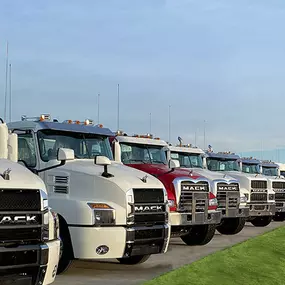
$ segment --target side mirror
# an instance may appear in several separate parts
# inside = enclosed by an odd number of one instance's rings
[[[96,165],[100,165],[105,166],[112,164],[111,163],[110,159],[105,156],[95,156],[94,158],[94,162]]]
[[[73,149],[63,148],[59,148],[57,154],[57,160],[59,161],[63,161],[74,160],[75,158],[74,151]]]
[[[110,159],[105,156],[95,156],[94,158],[94,162],[96,165],[100,165],[104,166],[104,170],[102,174],[103,177],[108,178],[114,177],[114,175],[113,175],[109,173],[108,174],[108,170],[107,166],[111,164],[111,163]]]
[[[170,159],[169,162],[169,168],[174,169],[175,168],[179,168],[180,166],[180,162],[178,160],[174,160]]]

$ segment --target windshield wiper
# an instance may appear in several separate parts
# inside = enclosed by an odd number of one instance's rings
[[[151,161],[152,163],[165,164],[164,162],[157,160],[153,160]]]

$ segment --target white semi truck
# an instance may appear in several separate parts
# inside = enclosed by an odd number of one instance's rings
[[[167,152],[167,159],[178,160],[182,168],[192,169],[196,172],[207,178],[211,181],[211,190],[217,198],[219,204],[218,208],[222,213],[222,219],[221,224],[218,225],[216,229],[222,234],[231,235],[239,233],[244,228],[245,222],[249,215],[249,208],[246,204],[246,199],[245,195],[240,193],[240,185],[237,179],[227,175],[207,170],[203,164],[204,151],[201,148],[193,147],[189,144],[187,145],[183,145],[180,139],[180,144],[176,146],[169,145],[169,148]]]
[[[276,163],[269,161],[261,161],[252,159],[248,159],[250,163],[251,160],[253,165],[258,163],[259,169],[260,167],[260,172],[268,178],[268,182],[271,186],[275,193],[276,211],[276,212],[273,218],[276,221],[284,221],[285,219],[285,181],[284,176],[281,176],[279,167]],[[244,168],[248,167],[244,163]]]
[[[157,177],[164,185],[167,192],[170,209],[171,237],[180,237],[185,244],[190,245],[204,245],[210,242],[214,236],[216,227],[221,221],[221,212],[217,209],[218,205],[216,197],[210,190],[210,181],[206,178],[197,173],[187,170],[179,169],[179,162],[173,160],[167,161],[165,151],[168,147],[166,142],[149,134],[129,136],[120,130],[110,141],[114,155],[116,161],[148,173],[148,180],[152,177]]]
[[[0,118],[0,245],[0,285],[10,284],[21,285],[45,285],[50,284],[54,281],[57,271],[60,252],[59,225],[57,214],[51,211],[49,207],[48,198],[45,186],[42,180],[36,175],[24,167],[17,163],[18,150],[17,147],[17,136],[14,134],[9,134],[7,126]]]
[[[241,160],[239,156],[230,152],[222,152],[214,153],[210,148],[206,153],[206,163],[209,170],[223,173],[225,176],[228,175],[235,178],[239,181],[241,187],[240,189],[241,193],[245,195],[247,199],[247,204],[250,210],[248,219],[254,226],[261,227],[267,226],[271,222],[276,210],[275,203],[275,194],[271,186],[268,182],[266,177],[258,172],[248,171],[244,171],[247,162],[245,161],[241,164]]]
[[[59,214],[60,236],[63,242],[63,252],[60,259],[58,273],[65,271],[73,259],[111,259],[116,258],[121,264],[137,264],[146,261],[151,254],[163,253],[167,251],[170,234],[170,228],[168,220],[168,212],[167,195],[162,183],[154,177],[145,178],[145,173],[123,165],[112,160],[112,154],[108,138],[114,134],[102,125],[94,125],[90,119],[83,122],[68,120],[61,122],[55,119],[51,119],[50,115],[42,115],[38,117],[30,117],[22,116],[21,121],[9,123],[8,126],[11,131],[18,134],[19,160],[38,173],[45,182],[48,190],[50,206]],[[56,168],[59,164],[57,157],[60,151],[65,157],[66,163],[60,167]]]

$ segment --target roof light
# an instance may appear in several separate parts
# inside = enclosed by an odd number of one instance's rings
[[[26,115],[22,115],[21,118],[22,121],[42,121],[40,122],[45,121],[49,121],[51,120],[51,116],[48,114],[43,114],[38,117],[27,117]]]
[[[84,122],[84,125],[94,125],[94,121],[90,119],[86,119]]]
[[[103,124],[97,124],[96,126],[100,128],[103,128]]]
[[[75,124],[80,124],[80,122],[81,121],[77,120],[76,119]]]
[[[161,140],[160,139],[159,137],[157,137],[153,139],[157,140]]]

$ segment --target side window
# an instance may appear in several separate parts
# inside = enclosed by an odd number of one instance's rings
[[[18,161],[23,161],[30,167],[36,167],[36,159],[35,142],[33,137],[32,134],[24,133],[22,134],[18,134]]]

